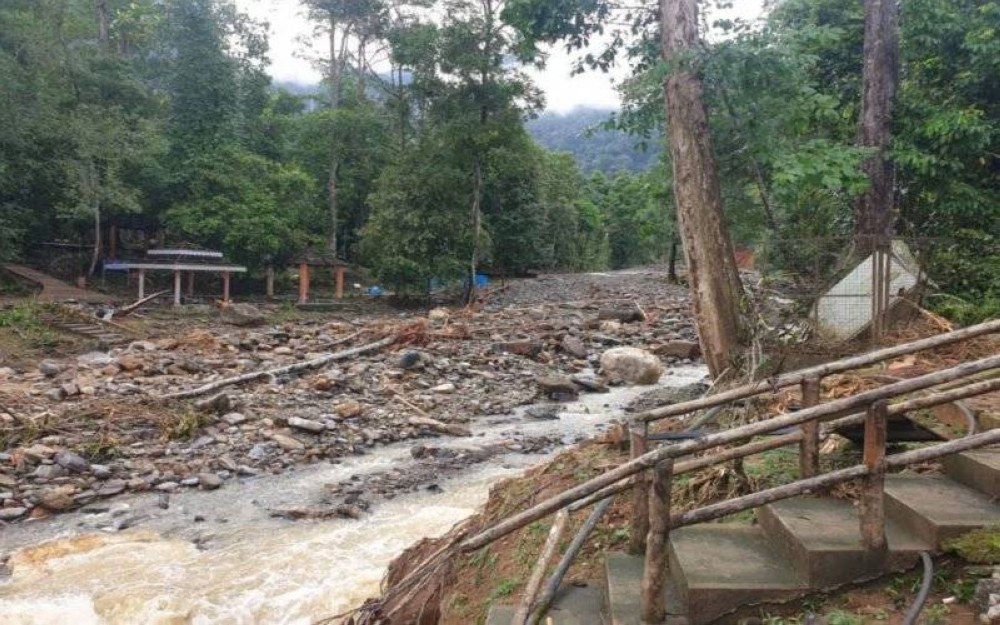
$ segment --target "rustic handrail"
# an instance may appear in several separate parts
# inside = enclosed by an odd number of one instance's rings
[[[753,508],[810,492],[824,489],[864,477],[870,473],[864,463],[826,473],[810,480],[801,480],[752,493],[678,514],[671,522],[671,530],[686,526],[714,520]],[[897,469],[913,464],[925,462],[988,445],[1000,443],[1000,430],[990,430],[983,433],[965,437],[923,448],[886,456],[885,465],[887,469]]]
[[[682,461],[675,465],[674,474],[679,475],[706,468],[710,466],[798,443],[803,439],[803,431],[798,431],[727,449],[718,453]],[[991,392],[1000,391],[1000,378],[987,381],[969,384],[926,396],[903,401],[888,406],[888,415],[893,416],[948,403]],[[612,485],[572,504],[571,510],[581,509],[594,502],[629,489],[635,484],[632,478],[627,479]],[[821,439],[825,439],[836,430],[846,426],[863,423],[865,412],[858,412],[823,424],[819,435]]]
[[[475,550],[589,495],[635,474],[648,469],[669,458],[675,458],[722,445],[727,445],[791,426],[796,426],[811,420],[828,420],[866,407],[876,401],[910,393],[991,369],[1000,369],[1000,356],[992,356],[896,383],[781,416],[660,448],[642,455],[598,476],[535,505],[460,543],[461,551]]]
[[[712,407],[723,405],[742,399],[796,385],[810,378],[823,377],[856,369],[901,356],[989,334],[1000,332],[1000,319],[990,321],[896,346],[890,347],[792,372],[776,377],[747,384],[710,396],[653,409],[636,414],[633,418],[640,421],[655,421],[668,417],[681,415]]]
[[[969,378],[985,371],[1000,373],[1000,355],[984,358],[820,404],[822,377],[928,349],[1000,331],[1000,319],[959,330],[829,363],[742,386],[709,397],[658,408],[634,415],[630,429],[631,460],[601,475],[550,498],[457,544],[459,552],[476,550],[557,510],[562,510],[553,531],[565,524],[567,513],[600,501],[631,488],[633,492],[633,518],[630,552],[645,552],[641,613],[643,621],[656,622],[664,615],[664,590],[667,573],[667,542],[673,529],[742,512],[769,503],[856,479],[865,480],[859,504],[862,541],[871,550],[885,549],[884,478],[889,469],[1000,442],[1000,430],[974,434],[944,444],[886,457],[887,417],[999,390],[1000,378],[968,383]],[[800,447],[800,475],[797,481],[672,516],[669,495],[674,476],[726,461],[797,443]],[[773,392],[797,384],[801,386],[802,410],[648,451],[648,424],[652,421],[725,405],[766,392]],[[819,442],[838,428],[859,423],[865,426],[863,463],[819,476]],[[524,595],[513,623],[522,625],[534,606],[534,617],[540,616],[548,602],[532,605],[552,550],[547,548],[533,575],[533,591]],[[940,386],[937,392],[889,405],[887,400]],[[797,431],[732,447],[727,446],[795,426]],[[718,453],[676,462],[681,457],[722,446],[729,447]],[[651,482],[644,471],[655,468]]]

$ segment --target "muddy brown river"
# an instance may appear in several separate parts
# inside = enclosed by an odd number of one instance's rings
[[[243,479],[217,491],[189,491],[173,496],[168,509],[159,508],[156,494],[134,495],[117,499],[101,507],[8,526],[0,534],[0,553],[8,554],[9,577],[0,580],[0,622],[7,624],[43,624],[306,623],[347,610],[376,594],[388,563],[414,541],[443,533],[484,504],[490,485],[545,460],[546,456],[513,453],[497,456],[439,483],[440,491],[422,490],[379,503],[359,520],[289,521],[271,516],[270,510],[316,502],[326,484],[390,468],[406,468],[413,442],[385,446],[338,464],[318,464],[277,475]],[[533,421],[525,418],[521,408],[515,414],[477,420],[472,439],[437,439],[436,446],[459,449],[503,440],[513,433],[562,437],[565,446],[599,432],[622,415],[622,408],[639,395],[656,387],[617,387],[609,393],[586,395],[567,405],[557,420]],[[659,381],[661,386],[683,386],[704,378],[703,367],[674,367]]]

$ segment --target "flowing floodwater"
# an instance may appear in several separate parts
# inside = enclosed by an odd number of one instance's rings
[[[243,479],[217,491],[188,491],[173,496],[169,509],[159,509],[155,493],[122,497],[91,513],[73,512],[47,520],[10,525],[0,533],[0,553],[8,554],[9,579],[0,583],[0,622],[5,624],[206,623],[306,623],[341,612],[376,594],[388,563],[417,539],[440,535],[484,504],[490,485],[545,459],[539,455],[506,454],[467,469],[463,475],[440,481],[441,492],[419,491],[377,504],[362,520],[288,521],[270,516],[272,509],[313,503],[321,497],[324,485],[367,473],[402,467],[411,462],[409,441],[374,449],[371,453],[336,464],[318,464],[280,474]],[[475,445],[505,440],[515,432],[535,436],[562,436],[566,445],[594,434],[620,415],[624,405],[652,387],[620,387],[607,394],[586,396],[568,405],[557,421],[526,421],[522,409],[511,415],[480,419],[473,428]],[[701,367],[675,368],[661,379],[662,386],[681,386],[701,379],[705,371]],[[474,446],[470,439],[446,439],[442,446],[460,448]]]

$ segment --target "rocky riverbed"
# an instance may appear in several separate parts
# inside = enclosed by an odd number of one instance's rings
[[[515,434],[473,451],[438,453],[435,439],[470,436],[470,423],[510,413],[515,407],[532,402],[570,400],[624,381],[601,369],[603,353],[624,346],[639,346],[660,366],[691,364],[698,353],[682,289],[668,285],[661,271],[646,271],[545,277],[506,284],[478,311],[436,309],[427,313],[302,315],[279,323],[266,307],[249,316],[207,315],[172,325],[169,310],[154,312],[148,335],[122,346],[0,368],[0,501],[0,524],[36,519],[105,501],[127,493],[156,491],[166,500],[181,489],[213,490],[242,477],[280,473],[294,467],[316,463],[335,463],[399,441],[413,441],[413,457],[425,456],[449,471],[508,451],[547,451],[557,442],[547,437]],[[296,364],[394,333],[401,337],[394,346],[301,374],[281,374],[188,401],[158,399],[163,395],[245,373]],[[382,496],[417,488],[412,477],[385,476],[370,486]],[[357,516],[356,486],[344,485],[329,492],[344,514]],[[535,418],[551,418],[551,409],[536,408]]]

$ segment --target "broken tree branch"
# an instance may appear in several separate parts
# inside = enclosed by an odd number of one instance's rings
[[[134,302],[115,311],[113,316],[118,317],[123,317],[128,315],[141,307],[147,303],[152,301],[157,298],[170,292],[169,288],[142,298]]]
[[[309,360],[271,369],[253,372],[216,381],[191,389],[155,396],[156,400],[184,399],[203,395],[224,387],[264,378],[320,368],[332,362],[349,359],[362,354],[378,350],[395,342],[396,336],[392,335],[375,342]]]

